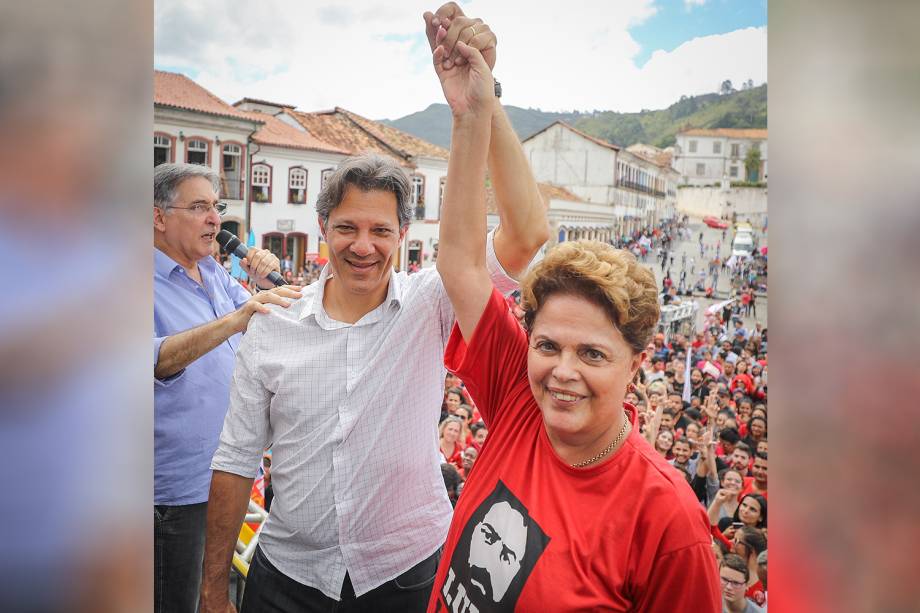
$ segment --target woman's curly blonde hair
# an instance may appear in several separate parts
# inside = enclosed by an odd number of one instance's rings
[[[644,352],[653,335],[660,315],[656,282],[653,274],[647,267],[640,265],[632,253],[597,241],[579,240],[560,244],[550,250],[541,262],[532,268],[522,283],[522,307],[525,313],[524,324],[529,333],[532,329],[537,314],[551,294],[566,294],[578,296],[590,301],[601,307],[635,353]]]

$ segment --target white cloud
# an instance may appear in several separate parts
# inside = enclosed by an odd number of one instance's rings
[[[684,0],[684,6],[688,11],[697,6],[704,6],[707,0]]]
[[[372,118],[396,118],[444,100],[430,64],[430,52],[424,37],[422,13],[437,7],[421,0],[384,4],[371,1],[323,5],[267,0],[257,5],[239,0],[200,0],[194,3],[160,0],[155,5],[156,64],[196,70],[196,81],[229,102],[248,96],[294,104],[305,111],[341,106]],[[513,0],[501,3],[473,0],[462,5],[466,14],[484,17],[499,38],[496,75],[503,83],[506,103],[549,110],[594,109],[625,111],[665,107],[684,95],[713,92],[726,77],[737,84],[751,77],[758,84],[766,80],[766,27],[694,39],[669,52],[656,51],[640,70],[632,59],[641,50],[626,28],[649,19],[656,11],[652,0],[626,0],[606,4],[577,0],[534,8],[532,2]]]

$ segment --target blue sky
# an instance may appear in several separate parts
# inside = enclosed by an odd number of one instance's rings
[[[721,34],[748,27],[767,26],[767,0],[705,0],[701,6],[699,2],[680,0],[656,0],[655,5],[658,10],[655,15],[638,25],[629,28],[628,31],[641,46],[641,50],[634,60],[637,66],[641,68],[656,50],[672,51],[685,42],[693,38],[717,34]]]

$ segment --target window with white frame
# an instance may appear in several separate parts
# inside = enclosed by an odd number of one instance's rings
[[[425,181],[424,176],[416,174],[411,176],[411,202],[415,209],[415,219],[425,219],[424,200],[424,195]]]
[[[721,154],[722,149],[721,145],[723,144],[719,141],[714,141],[712,145],[712,150],[713,154]]]
[[[187,148],[187,157],[186,162],[190,164],[207,165],[208,143],[202,140],[194,139],[188,141]]]
[[[222,145],[221,154],[221,197],[239,200],[243,199],[243,166],[242,149],[240,145],[232,143],[227,143]]]
[[[320,190],[324,189],[329,179],[333,173],[335,169],[333,168],[329,168],[321,171],[321,185]]]
[[[695,140],[690,140],[688,144],[688,149],[689,153],[696,153],[697,151],[697,141]]]
[[[306,200],[307,170],[300,167],[292,167],[289,171],[289,179],[288,202],[294,204],[304,204]]]
[[[730,177],[737,177],[738,175],[738,167],[734,165],[730,167],[729,172]]]
[[[734,158],[740,157],[740,144],[738,143],[732,143],[731,146],[731,157]]]
[[[271,167],[263,163],[259,163],[252,166],[252,200],[256,202],[269,202],[271,198]]]
[[[705,175],[705,169],[706,171],[705,164],[703,163],[697,163],[696,166],[696,174],[697,176],[701,176]]]
[[[224,171],[238,171],[240,166],[241,150],[241,146],[234,144],[227,144],[223,146],[223,155],[222,166]]]
[[[171,150],[172,144],[169,137],[162,135],[154,135],[154,167],[171,161]]]

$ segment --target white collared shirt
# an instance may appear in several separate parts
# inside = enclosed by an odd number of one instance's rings
[[[392,272],[385,301],[352,325],[331,319],[323,308],[323,295],[329,272],[328,264],[317,281],[303,290],[303,297],[286,309],[272,305],[269,315],[253,315],[238,351],[229,407],[211,469],[255,478],[264,447],[272,444],[272,477],[274,500],[259,542],[264,554],[283,574],[339,600],[346,570],[358,597],[396,577],[435,552],[444,542],[453,513],[442,478],[436,428],[443,397],[444,367],[443,354],[453,321],[453,310],[435,268],[412,274]],[[490,233],[486,257],[494,285],[505,292],[518,287],[504,272],[494,254]]]

